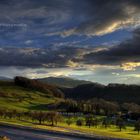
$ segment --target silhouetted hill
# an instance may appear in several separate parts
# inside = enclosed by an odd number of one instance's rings
[[[47,78],[37,79],[37,80],[42,82],[45,83],[51,84],[63,87],[75,87],[79,85],[92,83],[90,81],[80,80],[70,78],[66,77],[49,77]]]
[[[86,84],[78,86],[74,88],[62,88],[62,90],[65,94],[66,98],[71,98],[79,100],[87,100],[93,98],[102,98],[108,100],[122,102],[133,102],[140,103],[140,86],[138,85],[134,85],[116,84],[110,84],[106,86],[104,85],[94,83],[92,84]]]

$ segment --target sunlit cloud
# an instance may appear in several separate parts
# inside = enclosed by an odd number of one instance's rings
[[[140,62],[127,62],[129,63],[125,63],[121,65],[121,68],[125,71],[135,71],[137,67],[139,67],[140,66]]]

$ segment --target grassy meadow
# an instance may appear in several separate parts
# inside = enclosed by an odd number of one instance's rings
[[[16,85],[12,82],[2,82],[1,80],[0,85],[0,100],[1,108],[12,109],[13,111],[13,109],[21,111],[28,110],[46,110],[46,105],[51,104],[58,101],[58,99],[50,95],[38,91],[25,88]]]
[[[46,122],[44,124],[40,125],[36,122],[32,123],[32,121],[30,120],[27,121],[27,120],[8,119],[2,119],[1,117],[0,122],[5,123],[17,125],[23,126],[27,126],[29,127],[42,129],[56,131],[68,133],[85,133],[89,135],[96,135],[109,137],[116,138],[121,138],[133,140],[139,140],[140,138],[140,136],[137,131],[134,131],[134,127],[130,126],[125,126],[127,127],[120,132],[119,128],[114,125],[112,125],[107,128],[106,128],[101,125],[96,126],[98,127],[93,127],[93,126],[89,128],[88,126],[77,126],[75,120],[79,118],[75,118],[74,117],[73,122],[70,126],[65,123],[67,122],[65,122],[67,118],[64,118],[65,121],[61,122],[57,122],[59,123],[55,126],[48,125],[50,124]]]

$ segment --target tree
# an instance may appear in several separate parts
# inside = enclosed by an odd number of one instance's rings
[[[73,123],[70,117],[66,120],[67,125],[69,126]]]
[[[117,112],[119,108],[119,105],[115,102],[107,101],[103,99],[100,99],[99,101],[101,105],[101,107],[104,111],[105,115],[108,116]]]
[[[13,113],[12,111],[6,110],[5,113],[5,118],[12,119],[14,114]]]
[[[108,118],[104,118],[102,123],[102,127],[103,125],[106,129],[108,127],[110,123],[109,124],[109,119]]]
[[[135,130],[138,131],[138,135],[140,131],[140,118],[135,124]]]
[[[46,117],[47,121],[51,122],[51,124],[53,127],[55,123],[57,126],[57,122],[62,120],[62,116],[57,112],[48,112],[46,116],[47,118]]]
[[[65,102],[67,106],[66,105],[67,109],[67,112],[74,112],[72,113],[78,112],[78,105],[76,101],[71,99],[67,99]]]
[[[37,112],[37,111],[33,112],[30,112],[30,117],[31,115],[32,120],[35,120],[39,121],[40,126],[44,120],[45,122],[46,117],[46,113],[41,111]]]
[[[97,118],[96,118],[92,121],[92,125],[96,127],[97,127],[99,122]]]
[[[128,112],[139,113],[140,113],[140,105],[139,105],[135,103],[124,103],[122,106],[123,109]]]
[[[126,129],[125,128],[125,123],[123,119],[119,117],[118,119],[117,117],[116,124],[119,128],[121,132],[122,128]]]
[[[88,117],[87,115],[85,119],[86,123],[86,127],[87,126],[90,128],[93,122],[93,116],[92,115],[88,115]]]
[[[76,125],[78,126],[82,126],[83,124],[83,120],[79,119],[76,121]]]
[[[95,114],[98,115],[100,114],[101,106],[99,99],[95,98],[91,100],[91,104],[92,106],[91,107],[94,112],[95,110]]]

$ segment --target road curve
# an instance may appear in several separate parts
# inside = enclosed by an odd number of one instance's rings
[[[76,135],[61,133],[48,131],[44,130],[34,129],[26,127],[20,127],[8,125],[7,126],[5,125],[0,125],[0,135],[2,136],[6,136],[10,138],[12,140],[121,140],[119,139],[115,139],[99,137],[100,136],[96,137],[98,136],[92,137],[93,138],[83,135],[84,136],[80,135]]]

